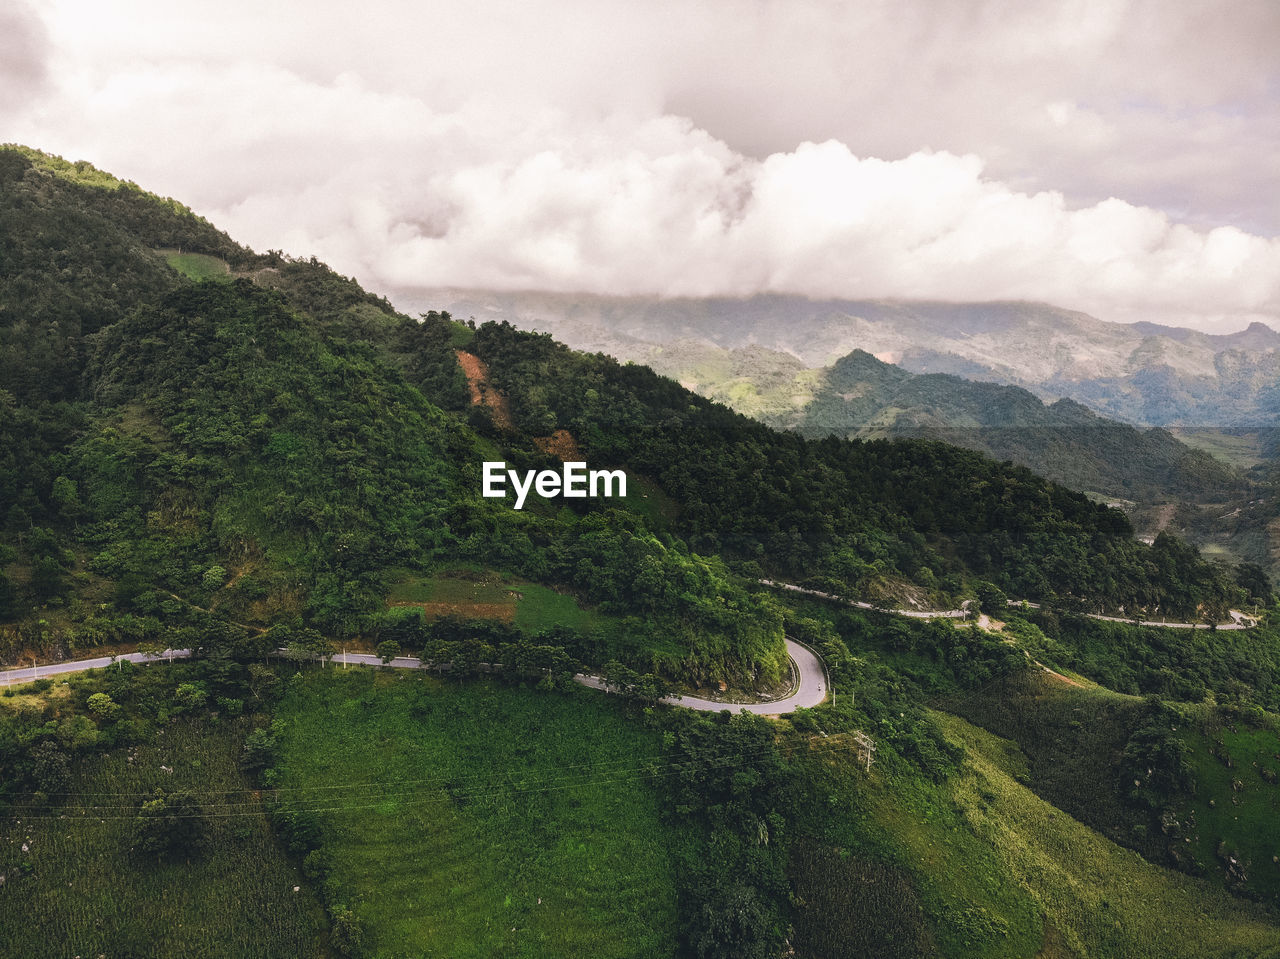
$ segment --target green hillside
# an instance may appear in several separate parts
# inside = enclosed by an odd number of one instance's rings
[[[1142,544],[1123,514],[1018,466],[932,439],[809,438],[768,428],[657,374],[502,324],[461,323],[438,311],[413,319],[316,261],[248,251],[184,208],[96,171],[21,148],[0,152],[0,665],[157,649],[192,649],[190,662],[109,669],[0,688],[0,950],[17,955],[334,955],[672,956],[723,959],[805,956],[1278,956],[1280,889],[1264,857],[1275,796],[1268,757],[1280,707],[1280,637],[1270,585],[1257,568],[1215,566],[1173,535]],[[820,653],[836,695],[787,717],[698,713],[658,702],[670,686],[728,686],[734,694],[786,684],[785,634]],[[483,497],[482,463],[548,470],[580,457],[594,468],[626,471],[626,498]],[[947,606],[980,598],[990,628],[910,619],[762,587],[765,576],[856,596]],[[1261,606],[1263,625],[1247,631],[1164,630],[1093,621],[1079,611],[1124,608],[1217,621],[1242,603]],[[429,670],[340,666],[327,659],[338,648],[420,657]],[[1041,702],[1030,679],[1051,675],[1089,699]],[[614,697],[572,682],[580,671],[606,675],[622,692]],[[1009,616],[1002,592],[1042,603]]]
[[[1257,564],[1274,576],[1280,571],[1280,544],[1273,521],[1280,512],[1268,458],[1270,428],[1138,427],[1147,417],[1126,407],[1100,416],[1092,409],[1089,362],[1123,362],[1137,343],[1129,328],[1034,304],[890,304],[819,302],[793,297],[661,301],[565,294],[440,291],[440,299],[456,312],[508,320],[521,329],[547,330],[568,345],[649,366],[700,394],[768,424],[812,437],[936,439],[1009,461],[1125,510],[1139,536],[1150,540],[1164,530],[1190,540],[1216,560]],[[1200,351],[1268,348],[1277,334],[1256,327],[1228,338],[1154,327],[1153,336],[1178,338],[1177,351]],[[1252,384],[1208,400],[1227,409],[1267,379],[1253,375]],[[1046,364],[1059,371],[1051,389],[1019,377]],[[961,360],[967,352],[1020,361],[1017,370]],[[1249,414],[1226,412],[1190,419],[1190,423],[1254,422]],[[961,353],[923,357],[916,345],[940,339]],[[1217,373],[1210,359],[1200,357],[1199,387]],[[1183,398],[1195,404],[1205,397],[1184,392]]]

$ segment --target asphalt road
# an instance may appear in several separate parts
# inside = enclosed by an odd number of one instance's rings
[[[689,696],[668,696],[661,701],[668,704],[701,711],[715,711],[728,710],[735,713],[742,710],[760,715],[779,715],[789,713],[799,708],[808,708],[818,705],[826,698],[828,682],[825,670],[818,656],[805,647],[787,638],[785,644],[790,658],[795,667],[797,682],[790,695],[782,699],[758,703],[735,703],[710,700]],[[604,682],[598,677],[578,674],[574,680],[590,688],[605,689]]]
[[[742,710],[758,714],[775,715],[788,713],[800,708],[816,706],[826,698],[827,678],[823,666],[817,655],[789,638],[785,643],[790,658],[795,667],[796,685],[788,697],[770,702],[742,704],[720,702],[688,696],[667,697],[663,701],[680,707],[703,711]],[[187,649],[174,649],[157,656],[140,653],[123,654],[117,658],[104,657],[0,671],[0,685],[15,685],[45,678],[107,667],[122,659],[141,664],[187,658],[192,652]],[[401,669],[424,669],[422,661],[414,657],[397,657],[385,664],[377,655],[356,653],[337,653],[328,661],[335,666],[357,665],[378,666]],[[604,682],[598,677],[578,673],[574,680],[590,688],[604,689]]]
[[[881,608],[864,601],[848,600],[833,594],[776,581],[761,579],[759,583],[766,586],[817,597],[857,608],[890,613],[906,617],[922,619],[945,618],[954,619],[967,618],[971,611],[963,609],[926,611]],[[1255,619],[1233,609],[1229,614],[1233,621],[1212,626],[1206,623],[1194,623],[1162,620],[1158,621],[1140,621],[1135,625],[1171,628],[1234,630],[1247,629],[1257,624]],[[1084,616],[1097,620],[1135,624],[1133,619],[1085,612]],[[1008,599],[1008,604],[1011,608],[1023,605],[1023,601]],[[1026,602],[1026,607],[1039,609],[1041,604]]]
[[[10,685],[31,682],[35,680],[63,674],[72,673],[107,667],[121,660],[126,660],[132,663],[143,664],[190,657],[191,653],[190,649],[173,649],[159,655],[136,653],[122,654],[116,657],[103,657],[0,671],[0,685]]]

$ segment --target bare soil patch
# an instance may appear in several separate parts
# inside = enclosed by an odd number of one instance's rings
[[[489,372],[486,364],[472,353],[457,349],[456,353],[459,364],[467,380],[472,404],[487,406],[490,410],[494,421],[501,429],[514,430],[514,422],[511,415],[507,397],[493,387],[489,380]]]

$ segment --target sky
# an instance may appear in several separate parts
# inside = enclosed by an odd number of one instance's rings
[[[1149,320],[1229,333],[1255,320],[1280,325],[1280,2],[944,0],[439,0],[343,2],[6,0],[0,8],[0,138],[91,163],[183,202],[253,248],[319,258],[382,294],[438,287],[556,290],[655,296],[746,295],[782,291],[819,297],[1045,301],[1117,321]]]

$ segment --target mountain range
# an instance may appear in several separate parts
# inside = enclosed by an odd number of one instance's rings
[[[728,349],[756,346],[793,355],[807,368],[826,367],[857,349],[910,372],[951,374],[973,380],[1023,387],[1049,403],[1066,396],[1110,418],[1138,425],[1222,427],[1275,426],[1280,410],[1280,333],[1259,321],[1236,333],[1217,335],[1147,323],[1125,325],[1044,304],[1019,302],[961,303],[823,300],[784,295],[761,295],[747,298],[669,299],[613,297],[575,294],[408,290],[395,294],[396,302],[446,304],[456,315],[508,320],[521,327],[543,329],[580,348],[627,353],[630,345],[693,341]]]

